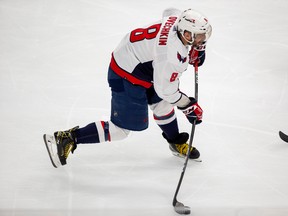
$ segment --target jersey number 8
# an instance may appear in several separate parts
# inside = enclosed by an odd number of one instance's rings
[[[156,37],[158,32],[159,32],[161,25],[162,24],[156,24],[146,28],[140,28],[133,30],[130,34],[130,42],[132,43],[144,40],[145,39],[152,39]]]

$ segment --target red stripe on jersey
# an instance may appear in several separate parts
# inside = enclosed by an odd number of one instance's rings
[[[112,52],[112,56],[110,64],[111,69],[118,75],[122,78],[123,78],[127,80],[133,84],[143,86],[143,87],[148,89],[149,88],[152,86],[152,83],[142,80],[139,79],[135,77],[131,74],[119,67],[114,58],[113,54]]]

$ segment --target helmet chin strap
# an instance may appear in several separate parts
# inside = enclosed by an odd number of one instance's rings
[[[189,46],[192,46],[194,41],[195,40],[189,41],[184,37],[185,40]]]
[[[184,35],[184,32],[183,34],[180,32],[179,31],[180,34],[187,44],[187,45],[192,46],[194,41],[194,39],[192,36],[192,41],[187,40]]]

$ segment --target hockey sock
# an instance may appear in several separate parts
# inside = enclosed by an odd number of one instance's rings
[[[99,136],[97,128],[95,123],[92,123],[82,128],[80,128],[74,132],[76,137],[76,144],[83,143],[99,143]]]
[[[74,132],[76,144],[100,143],[110,141],[121,140],[127,137],[128,136],[130,131],[119,127],[110,121],[98,121],[87,125],[87,126],[78,129]]]
[[[159,125],[159,126],[169,140],[173,140],[179,135],[179,131],[177,119],[174,119],[173,121],[167,124],[161,125]]]

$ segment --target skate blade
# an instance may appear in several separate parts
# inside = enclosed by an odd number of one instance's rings
[[[61,164],[61,163],[58,156],[57,149],[57,145],[55,141],[55,137],[51,135],[44,134],[43,137],[47,151],[48,151],[49,157],[53,166],[56,168],[57,168],[62,165]]]
[[[173,155],[180,158],[184,158],[187,156],[179,153],[173,152],[172,152]],[[199,158],[193,159],[190,158],[188,159],[196,162],[202,162],[202,160],[199,156]]]

